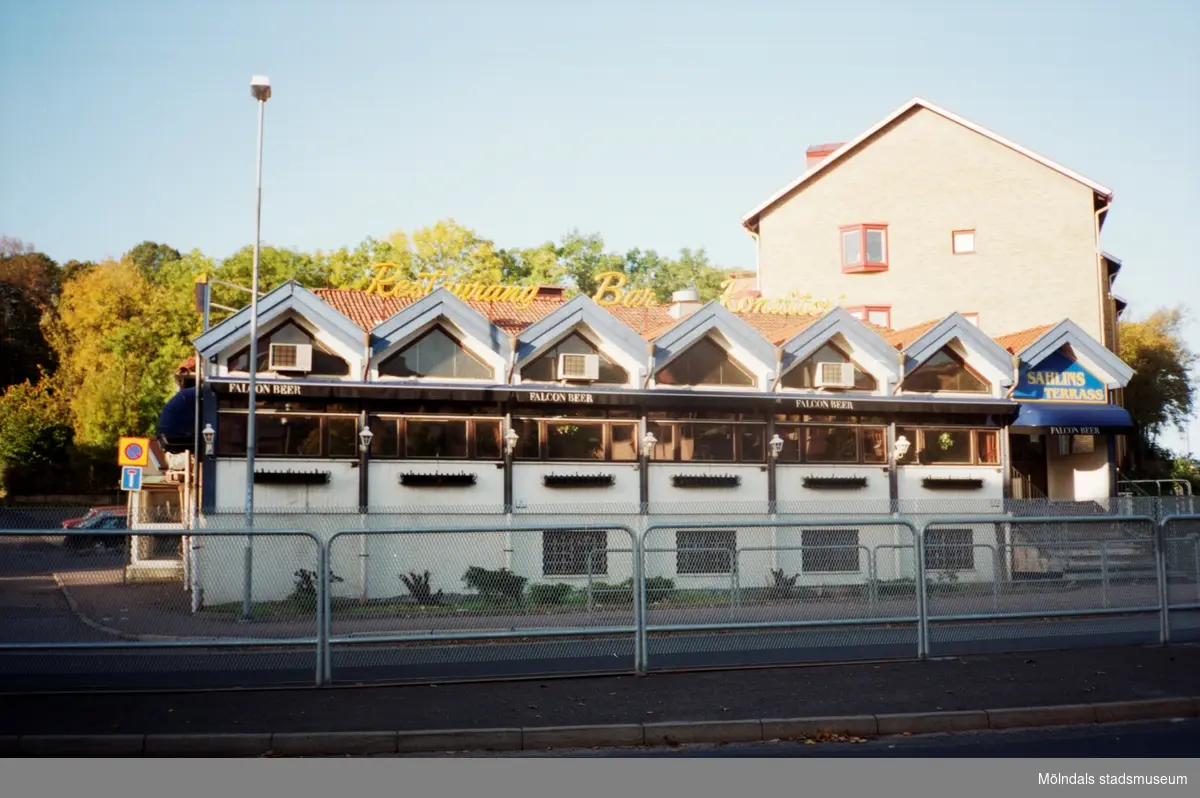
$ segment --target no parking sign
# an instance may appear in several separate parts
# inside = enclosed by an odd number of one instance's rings
[[[148,465],[149,451],[149,439],[137,437],[120,437],[118,446],[119,466],[133,466],[144,467]]]

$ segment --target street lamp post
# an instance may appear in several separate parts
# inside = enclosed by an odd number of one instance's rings
[[[252,271],[249,360],[248,366],[249,380],[249,401],[247,435],[245,522],[248,530],[253,529],[254,495],[254,477],[256,442],[256,380],[258,356],[258,280],[260,259],[263,129],[265,105],[271,94],[270,79],[265,76],[254,76],[251,81],[251,92],[258,105],[258,131],[257,138],[255,236]],[[245,549],[243,618],[249,620],[252,615],[253,534],[248,532]]]

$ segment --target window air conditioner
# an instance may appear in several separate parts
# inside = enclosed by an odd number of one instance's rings
[[[599,362],[599,356],[595,354],[560,354],[558,362],[558,378],[564,380],[598,380]]]
[[[841,388],[852,388],[854,384],[854,366],[849,363],[834,363],[822,362],[817,364],[816,387]]]
[[[312,356],[312,348],[311,344],[271,343],[269,349],[269,370],[277,372],[289,371],[294,372],[307,372],[311,370]]]

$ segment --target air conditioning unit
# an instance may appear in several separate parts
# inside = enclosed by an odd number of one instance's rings
[[[852,363],[836,363],[822,362],[817,364],[816,387],[841,388],[852,388],[854,384],[854,368]]]
[[[597,380],[599,375],[599,356],[595,354],[560,354],[558,361],[558,378],[564,380]]]
[[[312,348],[311,344],[271,343],[269,349],[269,365],[268,370],[278,372],[307,372],[311,370],[312,356]]]

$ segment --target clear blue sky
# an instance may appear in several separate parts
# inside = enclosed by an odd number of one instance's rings
[[[1200,270],[1194,240],[1200,211],[1200,1],[1082,2],[728,2],[386,2],[375,0],[180,3],[0,0],[0,90],[7,120],[0,128],[0,234],[21,237],[59,261],[117,256],[146,238],[223,257],[253,240],[255,106],[247,87],[251,74],[269,74],[275,93],[267,108],[263,234],[267,244],[326,250],[452,217],[504,246],[535,245],[575,229],[601,233],[610,248],[703,248],[723,267],[753,267],[753,248],[739,217],[803,170],[807,145],[852,137],[918,94],[1115,189],[1102,246],[1126,262],[1117,286],[1134,315],[1186,301],[1200,319]],[[1191,448],[1200,451],[1200,422],[1193,424]],[[1187,333],[1200,351],[1200,320]]]

